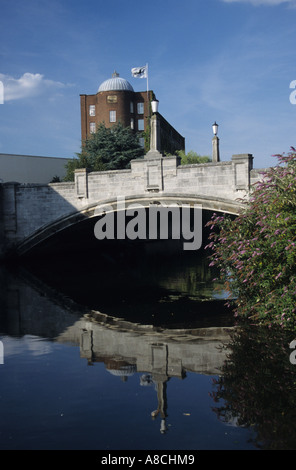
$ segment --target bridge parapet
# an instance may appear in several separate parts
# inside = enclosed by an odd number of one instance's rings
[[[163,157],[161,155],[151,158],[132,160],[130,170],[125,170],[98,172],[89,172],[85,169],[75,171],[75,179],[76,196],[82,199],[97,200],[112,197],[116,195],[129,195],[153,192],[185,193],[187,194],[223,197],[232,200],[242,197],[247,196],[250,188],[250,173],[253,167],[253,156],[249,154],[233,155],[232,161],[189,165],[180,165],[179,156]]]

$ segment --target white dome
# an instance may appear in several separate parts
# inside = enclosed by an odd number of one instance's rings
[[[126,377],[134,375],[135,372],[137,371],[136,366],[137,365],[129,365],[125,366],[122,366],[118,369],[107,369],[109,373],[110,373],[115,376],[126,376]]]
[[[131,84],[126,80],[118,76],[120,75],[115,72],[114,72],[111,78],[103,82],[99,87],[98,92],[111,91],[119,90],[120,91],[131,91],[133,92],[134,90]]]

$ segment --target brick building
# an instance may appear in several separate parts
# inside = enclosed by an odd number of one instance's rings
[[[119,122],[125,127],[129,127],[135,132],[139,133],[140,141],[141,145],[145,146],[145,150],[149,150],[150,129],[151,101],[156,98],[152,90],[146,91],[135,92],[131,84],[126,80],[120,77],[118,73],[114,72],[111,78],[103,82],[100,86],[96,94],[90,95],[80,94],[81,116],[81,134],[82,142],[95,131],[98,124],[103,122],[107,128]],[[159,113],[161,144],[161,153],[173,153],[177,150],[185,150],[185,140]]]

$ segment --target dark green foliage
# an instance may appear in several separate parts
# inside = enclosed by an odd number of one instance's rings
[[[55,183],[60,182],[60,177],[56,175],[55,175],[50,182],[51,183]]]
[[[67,173],[64,181],[73,181],[75,169],[83,168],[87,168],[91,171],[104,171],[109,170],[124,169],[128,168],[131,160],[143,156],[144,152],[143,148],[139,144],[138,136],[132,132],[130,128],[124,128],[120,123],[115,125],[111,128],[107,128],[101,123],[98,127],[96,133],[92,134],[83,144],[81,153],[77,154],[77,158],[70,160],[66,166]]]
[[[212,260],[211,264],[220,268],[221,276],[225,283],[225,287],[231,298],[235,297],[236,313],[237,317],[245,317],[263,324],[276,325],[296,329],[296,174],[296,155],[294,148],[288,155],[278,155],[279,164],[265,172],[262,176],[262,180],[255,185],[249,201],[245,204],[245,208],[235,220],[225,217],[214,215],[209,225],[211,229],[217,229],[209,236],[211,241],[207,247],[213,250]]]
[[[185,151],[181,150],[180,151],[176,151],[176,154],[181,157],[181,163],[182,165],[191,164],[198,164],[211,162],[211,161],[210,157],[206,156],[202,156],[191,150],[186,155]]]

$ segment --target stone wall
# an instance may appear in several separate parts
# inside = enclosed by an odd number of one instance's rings
[[[150,197],[169,195],[177,198],[183,195],[202,198],[203,197],[234,202],[239,198],[248,197],[250,183],[261,177],[252,168],[253,157],[248,154],[232,156],[232,161],[181,166],[179,157],[163,157],[152,152],[150,156],[143,159],[133,160],[129,170],[94,172],[89,173],[86,169],[76,170],[74,183],[57,183],[48,185],[7,183],[1,185],[1,192],[2,208],[0,230],[2,225],[2,240],[5,236],[6,246],[18,243],[49,224],[86,209],[93,205],[120,197]]]

